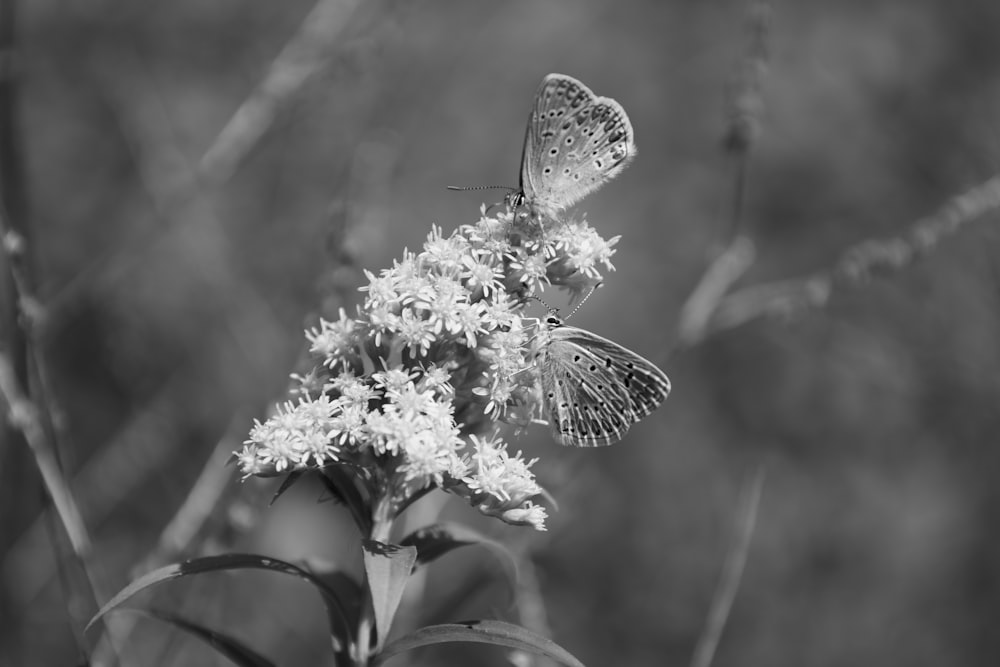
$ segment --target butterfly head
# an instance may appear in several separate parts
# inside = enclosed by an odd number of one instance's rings
[[[526,197],[524,191],[521,189],[510,188],[510,189],[504,200],[508,207],[515,209],[525,205],[526,203]]]

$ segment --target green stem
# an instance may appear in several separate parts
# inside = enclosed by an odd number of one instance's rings
[[[356,667],[367,667],[370,660],[372,639],[375,628],[374,608],[369,587],[370,583],[366,575],[364,598],[362,610],[360,615],[357,636],[357,653],[355,663]],[[393,505],[390,494],[386,493],[377,502],[373,510],[372,527],[369,536],[369,540],[388,543],[394,518]]]

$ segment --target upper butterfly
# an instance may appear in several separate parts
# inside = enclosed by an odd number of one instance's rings
[[[597,96],[583,83],[570,76],[552,73],[543,79],[537,92],[527,126],[523,149],[519,190],[508,199],[515,206],[526,205],[533,214],[549,219],[594,191],[623,171],[636,153],[633,128],[622,106],[611,98]]]

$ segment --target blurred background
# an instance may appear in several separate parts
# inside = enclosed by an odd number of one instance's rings
[[[538,82],[548,71],[570,74],[626,107],[640,152],[629,170],[578,207],[604,236],[621,235],[613,274],[573,320],[660,363],[675,384],[670,400],[615,447],[590,451],[558,447],[541,427],[517,441],[560,506],[543,535],[485,520],[457,501],[442,508],[445,518],[470,523],[524,552],[534,565],[539,623],[587,665],[688,665],[743,510],[740,490],[761,466],[767,472],[742,582],[714,665],[1000,665],[1000,536],[1000,449],[1000,228],[990,213],[901,269],[834,292],[825,307],[758,319],[678,348],[679,312],[729,232],[735,169],[723,149],[729,91],[751,48],[747,2],[550,0],[441,2],[247,1],[30,0],[18,3],[19,143],[38,296],[47,310],[39,335],[55,403],[63,465],[94,541],[93,573],[101,600],[156,564],[220,551],[246,551],[358,570],[358,540],[341,510],[306,483],[266,507],[278,481],[240,481],[226,457],[283,392],[303,353],[303,327],[360,299],[361,269],[378,270],[422,242],[433,223],[448,230],[478,220],[480,204],[503,194],[447,192],[445,185],[517,184],[525,121]],[[854,243],[894,236],[997,171],[1000,151],[1000,5],[990,0],[809,1],[774,3],[767,34],[761,135],[750,156],[741,230],[756,243],[757,259],[738,286],[792,279],[828,268]],[[44,512],[40,479],[30,454],[8,441],[0,450],[0,662],[12,665],[75,665],[71,627],[54,557],[66,544]],[[137,602],[184,613],[243,639],[282,664],[329,664],[323,609],[308,585],[249,571],[171,582]],[[510,616],[504,593],[471,595],[461,586],[495,564],[485,551],[447,555],[408,602],[397,632],[422,622]],[[127,664],[228,664],[210,649],[150,621],[133,628]],[[503,650],[460,645],[416,652],[409,664],[509,664]],[[164,532],[185,501],[209,517],[178,544],[163,544]],[[188,499],[201,475],[219,475],[218,497]]]

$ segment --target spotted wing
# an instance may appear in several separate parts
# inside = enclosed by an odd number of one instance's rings
[[[620,173],[635,155],[634,132],[627,115],[619,103],[610,98],[598,97],[580,81],[567,75],[549,74],[543,80],[536,94],[534,106],[530,115],[523,148],[520,186],[523,199],[531,208],[551,217],[589,194]]]
[[[554,403],[548,404],[549,416],[561,442],[580,446],[612,444],[620,439],[632,424],[651,413],[663,403],[670,391],[670,380],[656,365],[619,344],[582,329],[563,326],[551,330],[547,347],[548,363],[557,379],[563,379],[563,386],[551,380],[548,388],[543,384],[546,399],[553,395]]]
[[[629,405],[629,398],[616,383],[611,382],[600,370],[602,361],[590,351],[572,342],[550,341],[540,359],[542,368],[541,382],[546,414],[555,438],[560,444],[580,447],[609,445],[619,441],[635,420]],[[589,372],[588,368],[594,368],[597,372]]]

